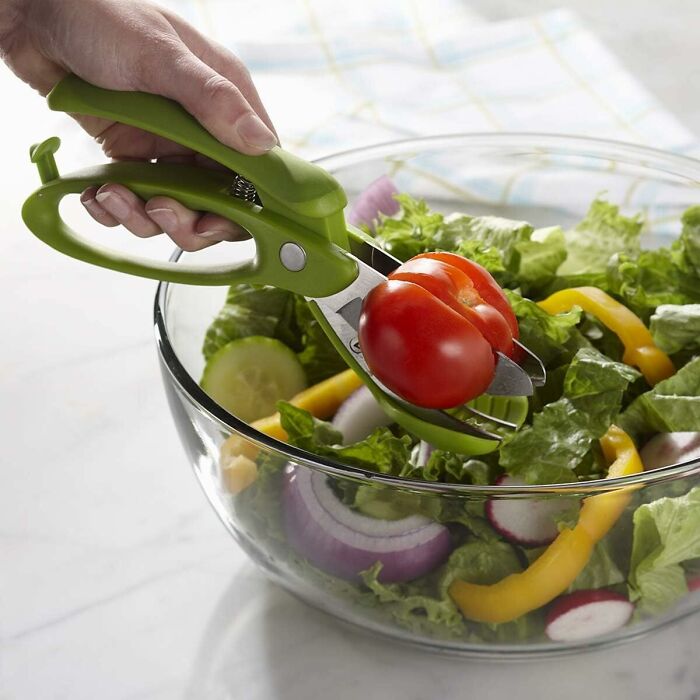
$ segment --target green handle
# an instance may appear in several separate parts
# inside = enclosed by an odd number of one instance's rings
[[[346,247],[345,229],[342,211],[348,202],[343,189],[331,175],[321,168],[277,147],[265,154],[257,156],[243,155],[223,145],[204,129],[187,111],[174,101],[148,93],[115,91],[96,87],[73,75],[69,75],[58,83],[47,96],[47,103],[52,110],[98,117],[137,127],[173,141],[209,157],[246,178],[255,185],[264,207],[276,212],[326,236],[336,244]]]
[[[328,172],[277,147],[260,157],[240,154],[218,142],[183,108],[171,100],[144,93],[112,91],[98,88],[72,75],[57,83],[47,99],[51,109],[99,117],[135,126],[183,145],[210,157],[253,183],[262,203],[262,208],[236,198],[230,192],[232,174],[184,165],[121,162],[94,168],[61,178],[53,156],[61,142],[55,137],[31,148],[31,160],[37,165],[43,186],[27,199],[22,212],[26,224],[39,238],[60,251],[87,262],[123,272],[166,281],[207,285],[219,285],[240,282],[271,284],[308,296],[329,296],[350,284],[357,274],[356,263],[343,252],[349,245],[343,210],[347,200],[343,189]],[[117,251],[92,244],[70,229],[61,219],[58,207],[63,196],[110,182],[123,184],[144,199],[165,194],[194,209],[213,212],[236,222],[250,232],[256,243],[256,259],[243,263],[204,268],[127,256]],[[292,267],[281,251],[285,243],[303,247],[304,255],[292,255]]]
[[[146,163],[119,162],[84,170],[65,178],[59,177],[54,155],[61,141],[55,137],[31,148],[31,155],[45,184],[26,200],[22,212],[23,220],[38,238],[63,253],[92,264],[148,278],[180,283],[207,285],[223,285],[239,282],[270,284],[309,296],[327,296],[349,285],[357,274],[356,263],[339,248],[323,237],[276,213],[232,197],[228,192],[231,183],[229,174],[186,165],[162,165]],[[253,234],[257,252],[253,260],[205,268],[184,263],[163,262],[125,255],[118,251],[94,244],[81,237],[62,221],[59,211],[60,200],[65,196],[105,182],[120,182],[144,199],[163,194],[175,198],[190,208],[213,212],[237,222]],[[301,246],[305,252],[303,269],[291,270],[283,265],[280,250],[289,243]]]

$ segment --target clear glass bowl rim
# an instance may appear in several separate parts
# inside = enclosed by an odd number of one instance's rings
[[[340,478],[349,478],[377,485],[396,487],[406,490],[479,498],[486,496],[531,498],[537,495],[568,494],[590,494],[615,491],[627,486],[640,485],[648,486],[700,473],[700,458],[624,477],[558,484],[512,486],[439,483],[391,476],[341,464],[281,442],[256,430],[215,403],[201,388],[180,362],[170,341],[165,314],[170,283],[160,282],[156,291],[154,309],[154,327],[159,355],[171,378],[190,401],[202,412],[231,432],[239,434],[262,449],[272,451],[289,460]],[[645,167],[688,179],[700,186],[700,161],[690,157],[635,144],[596,138],[532,132],[503,132],[499,133],[465,133],[404,139],[342,151],[313,161],[331,172],[363,161],[395,155],[405,155],[430,149],[468,147],[490,147],[520,149],[524,153],[544,153],[573,156],[593,156]],[[177,248],[170,259],[176,263],[183,251]]]

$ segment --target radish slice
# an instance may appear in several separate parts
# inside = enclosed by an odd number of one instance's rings
[[[543,546],[552,542],[559,533],[556,520],[556,516],[569,510],[579,502],[574,499],[553,497],[548,499],[520,498],[490,499],[485,508],[486,514],[493,527],[504,537],[522,546],[531,547]],[[525,485],[526,481],[510,476],[502,476],[496,481],[497,485],[512,487]]]
[[[399,211],[400,206],[394,197],[398,190],[392,181],[386,176],[382,176],[373,182],[359,195],[347,217],[348,223],[358,226],[364,224],[373,229],[373,224],[379,217],[380,213],[391,217]]]
[[[645,470],[649,470],[672,465],[694,459],[700,458],[700,432],[672,432],[670,433],[661,433],[653,437],[643,448],[640,453]]]
[[[696,591],[700,590],[700,574],[695,574],[687,577],[686,580],[687,586],[689,591]]]
[[[546,634],[552,641],[578,641],[612,632],[622,627],[629,621],[635,606],[624,596],[605,589],[589,589],[574,592],[558,599],[548,614],[545,629]]]
[[[343,434],[343,444],[351,444],[363,440],[377,428],[390,425],[393,421],[385,414],[381,407],[367,387],[362,386],[352,394],[338,409],[332,422],[333,427]]]
[[[306,468],[290,467],[285,470],[282,500],[284,522],[288,540],[293,549],[323,571],[345,579],[357,580],[360,572],[369,568],[378,561],[383,565],[378,579],[384,582],[399,582],[412,580],[428,573],[444,562],[451,551],[451,540],[447,528],[421,515],[414,515],[394,521],[376,519],[360,514],[341,503],[330,488],[326,474]]]

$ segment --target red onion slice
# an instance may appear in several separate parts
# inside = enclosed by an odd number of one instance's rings
[[[380,213],[391,217],[399,211],[400,207],[394,196],[399,191],[388,176],[381,176],[360,193],[353,206],[347,216],[348,223],[358,226],[364,224],[373,229],[374,223],[379,217]]]
[[[430,443],[420,440],[419,446],[416,457],[417,466],[424,467],[426,466],[430,457],[432,453],[435,449]]]
[[[293,549],[323,571],[345,579],[357,580],[359,574],[379,561],[383,564],[379,579],[384,582],[399,582],[412,580],[428,573],[444,562],[451,551],[451,540],[447,528],[421,515],[414,515],[397,520],[380,520],[360,514],[341,503],[330,488],[325,474],[303,467],[290,467],[285,470],[282,502],[284,520],[288,541]]]
[[[339,408],[334,417],[332,423],[333,427],[343,435],[343,444],[351,444],[363,440],[377,428],[390,425],[393,421],[389,418],[366,386],[362,386],[348,397]]]

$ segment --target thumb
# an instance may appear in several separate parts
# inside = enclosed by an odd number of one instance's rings
[[[165,96],[177,101],[205,127],[219,141],[240,152],[251,155],[258,155],[271,149],[278,143],[275,135],[256,113],[236,85],[195,56],[183,43],[177,41],[169,44],[169,50],[163,51],[162,45],[155,52],[147,51],[138,70],[142,90]]]

